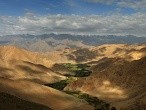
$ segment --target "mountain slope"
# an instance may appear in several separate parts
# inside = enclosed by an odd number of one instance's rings
[[[0,36],[0,45],[13,45],[19,47],[24,48],[28,50],[39,52],[45,52],[57,50],[61,50],[67,48],[73,48],[71,49],[77,48],[75,49],[82,48],[87,48],[93,46],[101,45],[106,44],[132,44],[145,43],[146,41],[146,37],[138,37],[130,35],[125,36],[107,35],[79,35],[61,34],[55,34],[51,33],[53,34],[34,35],[28,35],[30,34],[22,35],[14,35],[4,36]]]
[[[142,104],[137,106],[142,107],[142,106],[146,107],[146,100],[145,102],[146,94],[146,85],[145,87],[146,81],[145,82],[146,76],[146,57],[142,58],[142,59],[129,62],[130,61],[125,61],[124,59],[114,58],[112,59],[106,58],[95,63],[94,66],[91,67],[92,73],[93,71],[92,75],[86,78],[83,78],[76,81],[68,85],[65,89],[66,90],[77,91],[81,91],[99,97],[99,98],[108,102],[112,105],[117,107],[118,109],[123,108],[124,110],[129,107],[131,108],[127,109],[133,108],[133,110],[137,110],[134,106],[135,103],[140,103]],[[144,109],[139,109],[142,110]]]
[[[16,110],[53,110],[51,108],[38,104],[31,102],[23,100],[12,95],[11,95],[4,93],[0,93],[0,110],[13,110],[11,109]]]
[[[21,79],[34,81],[40,83],[47,83],[54,82],[65,79],[65,77],[61,75],[57,74],[50,69],[49,70],[49,66],[53,64],[51,60],[47,59],[44,55],[37,53],[30,52],[22,49],[10,46],[1,46],[0,49],[0,70],[1,68],[0,73],[1,73],[0,76],[2,77],[11,79],[16,80]]]
[[[68,79],[67,74],[74,76],[75,73],[78,69],[78,74],[83,74],[83,77],[77,77],[66,86],[64,90],[70,92],[74,91],[77,92],[82,91],[80,92],[86,93],[92,96],[96,96],[99,100],[103,100],[113,106],[116,106],[119,110],[119,108],[123,108],[124,110],[134,108],[132,109],[137,110],[136,106],[141,107],[145,107],[145,94],[146,86],[145,88],[146,68],[146,50],[145,52],[146,44],[125,45],[127,44],[107,44],[99,46],[87,48],[73,49],[67,49],[50,52],[42,53],[32,52],[19,48],[12,46],[0,46],[0,92],[2,92],[22,99],[30,102],[34,102],[48,107],[52,109],[63,109],[72,110],[76,109],[83,110],[88,109],[86,110],[94,109],[94,107],[90,105],[85,101],[79,99],[71,95],[67,94],[63,91],[56,90],[50,87],[44,86],[47,85],[66,80]],[[84,77],[84,73],[79,72],[92,72],[92,73]],[[85,68],[81,67],[86,64]],[[66,68],[69,66],[71,68]]]
[[[10,95],[15,96],[23,100],[25,100],[29,102],[33,102],[39,104],[41,104],[48,107],[52,109],[59,110],[57,109],[64,110],[64,109],[69,110],[73,109],[85,110],[85,108],[88,110],[93,109],[93,107],[89,105],[88,105],[86,101],[82,101],[77,98],[74,97],[65,93],[46,86],[44,86],[44,84],[53,83],[62,80],[66,79],[66,76],[64,76],[58,73],[56,73],[51,69],[49,68],[53,63],[50,64],[51,60],[44,55],[37,53],[30,52],[23,49],[18,48],[11,46],[1,46],[0,49],[0,92],[2,92]],[[47,63],[43,62],[47,60]],[[42,107],[43,110],[43,106]]]
[[[123,58],[127,60],[136,60],[141,58],[146,55],[146,51],[143,50],[146,48],[146,45],[144,44],[139,45],[137,44],[133,45],[119,44],[106,44],[104,45],[98,46],[87,49],[87,48],[76,49],[68,51],[68,50],[64,52],[64,55],[66,55],[66,57],[70,60],[76,61],[78,63],[89,62],[93,61],[97,61],[105,57],[112,58]]]
[[[56,110],[61,109],[59,110],[68,109],[66,110],[71,109],[78,108],[80,110],[85,110],[86,107],[86,110],[92,109],[92,107],[88,105],[87,104],[86,102],[82,102],[76,98],[72,96],[66,94],[57,90],[51,88],[38,84],[28,81],[23,80],[15,81],[7,79],[1,78],[0,79],[0,91],[3,92],[13,95],[14,95],[23,99],[33,102],[37,103],[42,104]]]

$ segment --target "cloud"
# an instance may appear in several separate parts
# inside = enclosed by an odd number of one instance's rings
[[[0,31],[0,35],[22,34],[39,34],[56,33],[60,33],[79,34],[95,34],[104,35],[108,34],[119,35],[125,35],[129,34],[141,36],[145,36],[146,34],[146,14],[142,13],[137,13],[129,15],[116,14],[110,15],[91,15],[87,16],[71,15],[59,15],[61,14],[55,15],[42,15],[44,16],[37,15],[30,13],[28,13],[24,16],[15,17],[7,16],[0,16],[0,26],[1,24]]]
[[[111,5],[113,4],[120,7],[129,8],[137,10],[146,10],[146,0],[83,0],[85,1],[93,3],[99,3]]]
[[[146,0],[122,0],[118,2],[117,1],[117,5],[121,7],[131,8],[137,10],[145,10],[146,8]]]
[[[107,4],[111,4],[117,1],[118,0],[83,0],[85,1],[95,3],[100,3]]]

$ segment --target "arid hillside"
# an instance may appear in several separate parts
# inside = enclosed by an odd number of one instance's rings
[[[13,99],[15,98],[19,98],[25,101],[27,102],[25,103],[33,102],[39,105],[40,104],[41,110],[46,107],[49,110],[49,108],[57,110],[59,109],[61,110],[65,109],[68,110],[75,109],[84,110],[85,108],[88,110],[93,109],[93,107],[89,105],[86,101],[82,101],[79,99],[65,93],[43,85],[46,84],[51,83],[66,79],[66,76],[64,76],[58,73],[56,73],[48,67],[53,64],[51,60],[50,60],[44,55],[37,53],[30,52],[19,48],[8,46],[3,46],[1,47],[0,48],[0,92],[6,94],[4,93],[11,95],[12,99],[12,100],[16,101],[13,103],[18,103],[17,99]],[[30,106],[27,107],[27,103],[26,106],[24,101],[24,107],[30,108],[28,107]],[[7,108],[3,107],[2,110],[6,110]],[[33,110],[33,108],[28,109]],[[7,104],[8,103],[6,102],[5,106]],[[0,99],[1,101],[4,99]]]
[[[54,51],[50,52],[45,52],[45,58],[47,55],[47,58],[53,62],[58,63],[83,63],[87,62],[96,61],[105,57],[112,58],[118,57],[119,58],[125,58],[127,60],[132,60],[139,59],[144,56],[145,56],[146,52],[144,49],[146,48],[146,45],[144,44],[139,45],[137,44],[133,45],[119,44],[106,44],[104,45],[98,46],[87,48],[82,48],[74,49],[68,48],[61,50]]]
[[[0,91],[5,93],[13,95],[21,98],[22,99],[33,102],[44,105],[51,108],[56,110],[61,109],[61,110],[65,109],[69,110],[74,109],[76,108],[80,110],[84,110],[84,106],[86,109],[86,110],[90,109],[92,110],[92,107],[90,106],[85,102],[80,102],[82,101],[78,99],[65,93],[59,91],[39,84],[24,80],[12,80],[1,78],[0,81]]]
[[[47,83],[56,81],[60,80],[65,79],[65,77],[57,74],[55,73],[50,69],[49,70],[49,66],[53,64],[53,62],[43,55],[42,54],[30,52],[22,49],[10,46],[3,46],[1,47],[0,48],[0,72],[1,72],[0,76],[4,78],[7,78],[15,80],[20,80],[20,79],[33,81],[41,83]]]
[[[27,108],[30,103],[37,104],[35,105],[43,108],[40,110],[46,109],[65,110],[94,110],[92,109],[110,110],[107,108],[114,106],[119,110],[127,110],[131,109],[136,110],[145,110],[146,104],[146,100],[145,93],[146,89],[145,85],[146,73],[146,44],[125,45],[127,44],[107,44],[105,45],[97,46],[97,47],[74,49],[66,49],[50,52],[40,53],[36,52],[32,52],[19,48],[12,46],[0,46],[0,92],[2,99],[0,99],[1,104],[7,105],[1,100],[6,100],[10,101],[11,97],[17,104],[11,106],[17,109],[17,105],[19,106],[18,100],[21,100],[22,104]],[[34,110],[31,107],[30,110]],[[4,110],[7,108],[2,108]]]
[[[53,110],[51,108],[44,106],[40,104],[38,104],[24,100],[12,95],[11,95],[1,92],[0,95],[0,110],[41,110],[39,109],[44,110]]]
[[[82,78],[74,82],[69,84],[65,89],[65,90],[74,91],[81,91],[92,95],[97,97],[110,103],[110,105],[115,106],[120,110],[131,110],[129,109],[138,110],[145,110],[146,106],[146,85],[145,87],[146,81],[145,82],[146,76],[146,57],[145,57],[138,60],[131,61],[127,61],[123,59],[117,58],[105,58],[98,61],[95,63],[94,61],[94,66],[91,66],[90,70],[91,68],[92,73],[89,77],[85,78]],[[88,64],[92,65],[92,62]]]

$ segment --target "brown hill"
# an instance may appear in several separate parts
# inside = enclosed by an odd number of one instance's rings
[[[143,50],[146,48],[146,45],[142,44],[144,45],[133,45],[117,44],[106,44],[104,45],[98,46],[96,47],[80,49],[75,50],[71,50],[68,52],[64,53],[69,60],[72,60],[78,63],[85,62],[83,63],[87,62],[96,61],[101,59],[105,57],[111,58],[115,58],[115,57],[119,58],[123,58],[127,60],[137,60],[141,58],[146,55],[146,51]]]
[[[49,87],[43,85],[46,84],[51,83],[66,79],[66,77],[60,74],[55,73],[54,71],[49,68],[53,63],[52,62],[46,55],[46,54],[43,55],[39,53],[35,53],[31,52],[18,48],[10,46],[1,46],[0,49],[0,92],[1,92],[14,96],[26,101],[27,102],[32,102],[43,105],[45,106],[40,106],[41,110],[45,107],[46,107],[57,110],[59,109],[62,110],[69,110],[73,109],[85,110],[85,108],[88,110],[93,109],[93,107],[89,105],[88,105],[86,101],[82,101],[72,96]],[[25,103],[24,101],[24,107],[29,108]],[[2,104],[6,105],[6,101],[5,103],[1,103]],[[3,100],[1,99],[0,99],[0,103]],[[16,100],[14,99],[17,103],[17,98]],[[12,106],[14,107],[12,102]],[[11,102],[13,99],[12,97]],[[13,107],[12,110],[14,109]]]
[[[56,63],[85,63],[93,61],[96,61],[101,59],[105,57],[110,58],[116,58],[114,57],[121,58],[125,58],[127,60],[137,60],[141,58],[146,55],[146,51],[143,50],[146,48],[146,45],[144,44],[127,45],[125,44],[104,44],[106,45],[102,45],[94,47],[86,48],[82,48],[74,49],[66,48],[62,50],[60,50],[49,52],[47,52],[43,55],[51,62],[50,65],[51,66]]]
[[[93,72],[91,76],[86,78],[82,78],[68,85],[65,89],[66,90],[77,91],[81,91],[99,97],[99,98],[108,102],[112,105],[117,107],[119,109],[121,108],[129,110],[131,109],[136,110],[138,110],[135,106],[136,103],[139,108],[139,110],[144,110],[143,107],[146,107],[146,85],[145,87],[146,81],[145,82],[146,76],[146,57],[144,57],[144,58],[130,62],[126,61],[123,59],[116,58],[118,59],[112,58],[114,59],[104,58],[104,59],[97,62],[91,68],[92,72]]]
[[[5,93],[13,95],[21,98],[22,99],[33,102],[41,104],[49,107],[56,110],[61,109],[59,110],[64,110],[64,109],[68,110],[78,108],[76,109],[83,110],[87,110],[94,109],[85,102],[82,102],[78,99],[72,96],[68,95],[67,94],[51,88],[35,83],[29,81],[23,80],[15,81],[3,78],[0,78],[0,91]]]
[[[1,94],[0,92],[0,110],[52,110],[52,109],[43,105],[34,103],[32,102],[26,101],[12,95],[7,94],[2,92]]]
[[[71,71],[66,68],[62,67],[59,63],[85,63],[91,66],[90,70],[93,72],[90,76],[83,78],[78,78],[78,80],[71,83],[65,88],[65,90],[74,91],[81,91],[97,97],[108,102],[113,106],[120,108],[124,107],[124,110],[132,109],[137,110],[137,106],[140,108],[144,108],[146,104],[145,90],[146,90],[145,84],[146,72],[146,58],[142,58],[146,55],[145,47],[146,49],[146,45],[135,45],[113,44],[109,45],[103,45],[86,49],[65,49],[62,51],[57,51],[44,53],[30,52],[23,49],[18,48],[11,46],[0,46],[0,92],[2,92],[22,99],[27,101],[36,103],[41,104],[48,107],[52,109],[60,110],[64,109],[89,110],[94,108],[92,106],[88,105],[86,101],[82,101],[77,98],[60,91],[54,89],[43,85],[56,82],[66,79],[66,76],[63,75]]]
[[[18,48],[11,46],[0,46],[0,76],[6,78],[12,79],[15,80],[22,79],[29,80],[41,83],[45,83],[56,82],[56,81],[65,79],[65,77],[57,74],[50,69],[49,68],[52,63],[52,61],[48,59],[44,55],[37,53],[30,52],[23,49]],[[45,63],[46,62],[48,63]]]
[[[51,65],[55,63],[53,62],[43,54],[35,52],[31,52],[23,49],[22,48],[18,48],[13,46],[0,46],[0,61],[3,62],[3,63],[5,67],[5,62],[8,66],[10,62],[10,66],[12,62],[13,63],[17,63],[19,61],[26,61],[31,62],[37,64],[42,64],[46,66],[53,66]]]

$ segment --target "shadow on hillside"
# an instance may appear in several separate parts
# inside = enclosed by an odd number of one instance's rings
[[[23,63],[29,65],[40,69],[41,70],[51,70],[49,68],[41,64],[35,64],[31,62],[25,61],[23,61]]]
[[[24,71],[25,71],[31,75],[32,74],[42,74],[44,72],[36,70],[31,68],[32,67],[21,65],[17,65],[18,68]]]
[[[77,62],[83,62],[94,59],[94,57],[95,59],[98,53],[93,51],[88,50],[90,49],[84,48],[83,49],[79,49],[73,52],[72,53],[67,55],[68,59],[71,60],[75,60]]]
[[[127,106],[125,101],[129,101],[129,105],[133,106],[133,108],[135,108],[135,105],[133,105],[132,104],[140,100],[144,100],[139,97],[141,94],[145,94],[145,88],[146,66],[146,57],[144,57],[139,60],[132,61],[130,62],[125,60],[125,59],[107,58],[100,60],[97,62],[93,62],[87,63],[90,65],[95,64],[91,67],[92,73],[93,71],[92,75],[87,78],[83,78],[76,81],[75,81],[66,87],[66,90],[70,90],[74,91],[78,90],[80,91],[84,91],[92,95],[96,96],[101,99],[114,103],[115,101],[117,104],[118,100],[120,104],[118,106],[122,104],[124,105],[124,108]],[[140,102],[138,102],[136,106],[142,107],[138,103]],[[142,110],[144,109],[132,109],[135,110]],[[131,109],[122,109],[125,110],[129,110]],[[124,104],[125,102],[125,106]]]
[[[45,66],[41,64],[35,64],[27,61],[23,61],[22,64],[16,66],[20,69],[20,70],[25,71],[31,75],[40,74],[44,74],[49,71],[53,71],[52,70]]]
[[[14,72],[13,69],[2,67],[0,67],[0,77],[9,78],[13,77],[11,76],[13,75],[9,74]]]
[[[11,95],[5,93],[1,93],[0,91],[0,110],[53,110],[51,109],[50,108],[43,105],[27,101],[21,99]]]

